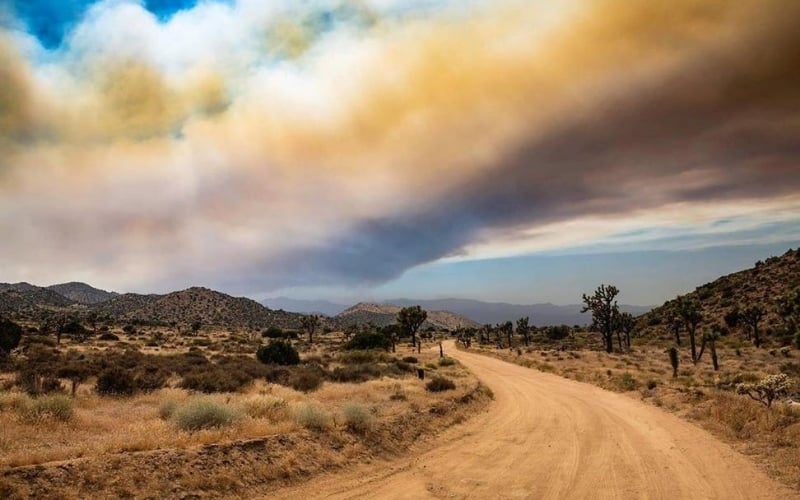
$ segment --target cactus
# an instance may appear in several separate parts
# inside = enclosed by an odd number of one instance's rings
[[[673,378],[676,378],[678,374],[679,361],[678,357],[678,353],[677,348],[673,347],[669,349],[669,354],[671,365],[673,369]]]

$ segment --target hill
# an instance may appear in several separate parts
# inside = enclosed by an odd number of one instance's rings
[[[75,303],[69,299],[51,290],[30,285],[19,287],[9,286],[5,288],[0,288],[0,314],[5,314],[17,317],[34,317],[47,310],[62,309],[72,307]]]
[[[204,325],[247,328],[263,328],[269,326],[277,326],[283,328],[299,328],[302,315],[271,310],[248,298],[231,296],[223,293],[200,287],[195,287],[163,295],[142,295],[128,294],[115,298],[99,307],[98,311],[108,311],[129,320],[168,324],[173,323],[186,324],[199,321]]]
[[[773,257],[756,263],[754,267],[728,275],[698,287],[684,296],[697,300],[701,307],[703,318],[700,328],[714,324],[725,325],[725,315],[738,306],[741,309],[753,305],[761,306],[766,312],[759,328],[768,336],[773,333],[781,333],[785,328],[784,322],[778,313],[778,303],[800,284],[800,250],[790,250],[779,257]],[[643,333],[654,333],[666,335],[666,319],[669,311],[676,305],[676,298],[640,317],[639,323]]]
[[[391,300],[392,304],[403,306],[420,304],[425,310],[446,310],[471,319],[481,324],[494,324],[512,321],[525,316],[529,317],[531,325],[540,326],[546,326],[566,324],[571,325],[583,325],[591,322],[591,315],[587,313],[580,313],[582,306],[578,304],[569,305],[539,304],[531,304],[527,305],[498,302],[485,302],[476,300],[448,298],[436,300],[417,300],[401,299]],[[620,305],[621,310],[637,316],[651,310],[651,306]]]
[[[401,306],[389,304],[359,303],[335,316],[334,320],[342,326],[371,323],[380,327],[395,323],[397,314],[401,310]],[[428,317],[422,328],[432,327],[451,330],[464,327],[477,327],[481,325],[472,320],[449,311],[427,310]]]
[[[80,282],[66,283],[48,286],[47,288],[75,302],[88,305],[97,304],[108,300],[118,295],[117,293],[105,291]]]

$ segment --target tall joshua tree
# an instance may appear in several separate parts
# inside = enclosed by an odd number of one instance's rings
[[[678,304],[678,313],[683,321],[684,326],[689,334],[692,361],[695,365],[698,361],[696,339],[696,330],[703,317],[699,303],[694,299],[685,296],[677,298]]]
[[[757,347],[761,347],[761,340],[759,326],[765,314],[765,310],[761,307],[757,305],[753,305],[742,311],[740,319],[749,329],[752,333],[755,346]]]
[[[619,293],[618,289],[612,285],[601,284],[590,297],[584,293],[582,297],[584,304],[581,312],[586,312],[591,311],[593,320],[593,327],[600,332],[603,338],[606,350],[609,353],[613,352],[613,337],[618,321],[619,310],[616,297]]]
[[[412,340],[412,345],[416,347],[416,333],[427,318],[427,312],[418,305],[414,306],[402,308],[398,313],[397,317],[397,321],[403,330],[405,334],[411,336]]]
[[[516,320],[516,325],[517,333],[522,337],[525,344],[528,347],[530,339],[530,334],[529,317],[523,317]]]
[[[321,321],[319,316],[314,314],[305,316],[301,319],[301,325],[308,335],[309,340],[309,344],[313,344],[313,336],[316,331],[320,325]]]

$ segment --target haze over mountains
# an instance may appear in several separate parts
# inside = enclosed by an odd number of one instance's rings
[[[587,313],[580,313],[582,306],[578,304],[558,305],[548,303],[538,304],[515,304],[500,302],[489,302],[467,299],[447,298],[430,300],[395,299],[378,302],[382,305],[406,306],[417,305],[428,311],[448,311],[467,318],[480,324],[493,324],[528,316],[532,325],[543,326],[566,324],[570,325],[591,323],[591,316]],[[320,313],[332,316],[338,315],[349,306],[322,300],[302,300],[283,297],[262,300],[267,307],[300,313]],[[650,306],[622,305],[621,309],[634,315],[642,315],[653,308]]]

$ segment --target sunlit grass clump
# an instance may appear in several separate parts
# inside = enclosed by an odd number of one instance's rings
[[[178,429],[188,431],[195,431],[205,429],[224,427],[235,423],[241,419],[241,414],[237,411],[229,406],[212,401],[212,400],[201,399],[199,400],[191,401],[175,409],[171,418]]]

